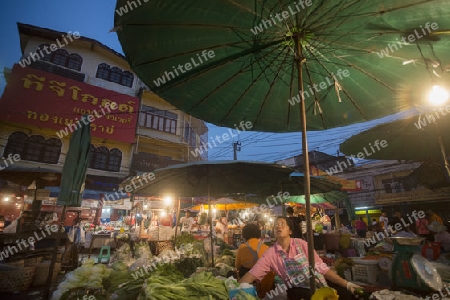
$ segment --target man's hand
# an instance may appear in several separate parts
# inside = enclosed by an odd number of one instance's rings
[[[355,291],[355,289],[360,288],[361,288],[361,287],[351,282],[347,282],[347,290],[349,290],[353,295]]]

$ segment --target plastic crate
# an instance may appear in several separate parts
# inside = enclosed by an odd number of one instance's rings
[[[378,275],[380,272],[378,265],[359,264],[355,264],[352,268],[352,273],[353,281],[363,282],[364,283],[373,284],[377,283]]]

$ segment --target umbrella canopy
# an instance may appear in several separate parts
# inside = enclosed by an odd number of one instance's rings
[[[73,133],[71,137],[63,168],[60,189],[57,204],[75,207],[80,207],[81,205],[88,165],[90,160],[90,146],[91,142],[90,123],[82,125],[80,121],[80,128]]]
[[[447,0],[424,1],[420,0],[342,0],[337,2],[329,0],[306,1],[310,5],[281,0],[257,1],[253,0],[231,1],[208,1],[194,0],[187,2],[160,0],[150,0],[141,6],[126,13],[115,13],[115,27],[124,52],[132,68],[151,90],[185,112],[216,125],[261,131],[282,132],[301,131],[299,102],[301,98],[297,86],[299,62],[295,54],[294,37],[300,37],[304,91],[308,130],[321,130],[377,118],[410,108],[414,102],[421,101],[422,89],[431,87],[430,73],[442,74],[450,61],[448,54],[450,21],[450,7]],[[116,9],[127,7],[127,0],[117,0]],[[244,128],[247,121],[252,128]]]
[[[137,193],[149,196],[154,195],[164,196],[168,195],[187,196],[200,196],[209,194],[213,196],[235,192],[244,193],[257,193],[262,190],[266,184],[273,183],[288,179],[293,170],[292,168],[277,164],[243,161],[202,161],[192,163],[175,165],[155,171],[155,179],[151,181],[147,184],[136,190]],[[271,192],[276,194],[280,189],[275,186]]]
[[[254,203],[235,200],[228,198],[220,198],[212,202],[211,200],[211,206],[217,210],[223,210],[227,211],[232,210],[238,210],[255,207],[259,205],[255,203]],[[201,205],[197,205],[191,208],[193,210],[199,210],[201,209]],[[209,209],[209,205],[203,205],[204,210],[205,209]]]
[[[450,136],[446,133],[439,135],[438,125],[441,129],[450,128],[450,116],[440,116],[439,120],[433,113],[436,123],[432,122],[428,115],[415,116],[400,120],[379,125],[352,137],[343,142],[340,146],[340,151],[348,155],[352,155],[357,156],[359,152],[363,153],[365,158],[372,159],[428,161],[442,161],[442,154],[439,139],[441,138],[445,149],[450,149]],[[380,145],[384,139],[383,145]]]

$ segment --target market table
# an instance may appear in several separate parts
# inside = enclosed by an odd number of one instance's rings
[[[106,234],[91,234],[91,238],[89,248],[89,256],[90,258],[91,250],[96,248],[100,248],[103,246],[110,246],[111,248],[115,248],[116,244],[113,237],[112,238],[110,233]],[[88,239],[88,234],[87,233],[86,238],[86,242]]]

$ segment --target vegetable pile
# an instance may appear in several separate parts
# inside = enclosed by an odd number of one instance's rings
[[[155,300],[176,300],[180,299],[217,300],[228,300],[228,293],[224,283],[220,280],[213,277],[211,273],[202,272],[193,276],[193,277],[177,282],[170,278],[159,276],[152,276],[145,282],[145,298],[140,298],[138,299]]]
[[[87,289],[92,288],[104,288],[102,283],[103,279],[109,277],[111,270],[106,267],[105,265],[101,264],[94,265],[95,261],[94,259],[88,259],[82,266],[67,274],[65,281],[61,282],[58,286],[57,290],[53,293],[52,300],[57,300],[67,298],[67,294],[70,293],[70,290],[76,288],[83,287]]]

